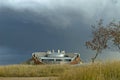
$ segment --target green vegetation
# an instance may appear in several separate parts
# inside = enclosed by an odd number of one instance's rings
[[[59,80],[120,80],[120,62],[118,61],[114,62],[104,63],[97,63],[85,65],[78,66],[68,65],[17,65],[5,66],[1,66],[0,69],[0,77],[58,77]]]

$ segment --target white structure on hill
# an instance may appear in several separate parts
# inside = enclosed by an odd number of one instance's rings
[[[78,64],[82,62],[80,58],[80,54],[78,53],[65,53],[65,51],[62,51],[58,50],[58,52],[56,52],[53,50],[54,51],[40,52],[36,52],[32,53],[32,59],[34,64],[65,64],[63,63],[70,64]]]

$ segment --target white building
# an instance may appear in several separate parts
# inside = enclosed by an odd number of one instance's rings
[[[32,53],[32,59],[35,65],[36,64],[64,64],[62,63],[71,64],[80,64],[78,63],[82,62],[80,58],[80,54],[78,53],[65,53],[65,51],[62,51],[58,50],[58,52],[56,52],[53,50],[54,51],[40,52],[36,52]]]

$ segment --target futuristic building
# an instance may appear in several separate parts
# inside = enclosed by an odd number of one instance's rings
[[[82,63],[82,62],[80,58],[80,54],[78,53],[65,53],[65,51],[62,51],[58,50],[58,52],[56,52],[53,50],[54,51],[40,52],[36,52],[32,53],[32,62],[30,63],[35,64],[78,64]]]

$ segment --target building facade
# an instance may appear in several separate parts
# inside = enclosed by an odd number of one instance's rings
[[[78,64],[82,63],[80,56],[80,54],[78,53],[65,53],[65,51],[60,51],[59,49],[56,53],[53,49],[53,51],[41,52],[36,52],[32,53],[32,59],[31,63],[34,64]]]

